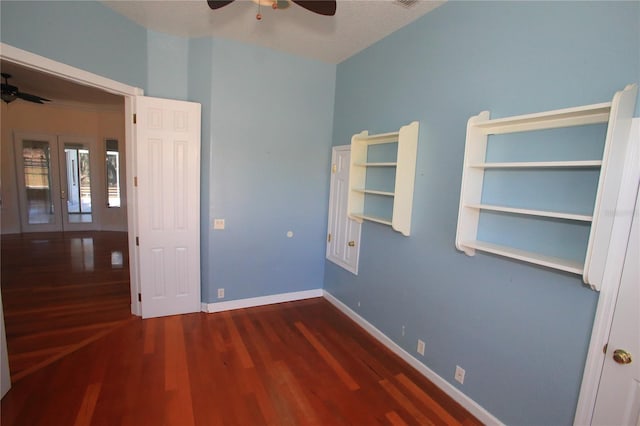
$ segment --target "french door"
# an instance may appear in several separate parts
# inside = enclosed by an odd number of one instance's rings
[[[97,170],[94,142],[91,138],[86,138],[40,134],[15,133],[15,142],[16,163],[22,232],[39,232],[81,230],[95,229],[96,216],[94,212],[96,179],[92,179],[93,172]]]

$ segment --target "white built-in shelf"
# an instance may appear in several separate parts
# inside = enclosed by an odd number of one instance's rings
[[[391,221],[387,219],[373,216],[369,215],[359,214],[355,213],[351,213],[351,217],[361,222],[364,220],[366,220],[386,225],[391,226],[392,226],[392,221]]]
[[[353,136],[351,142],[351,162],[349,182],[348,212],[350,217],[359,222],[366,220],[391,226],[395,230],[406,236],[410,235],[412,209],[419,124],[415,121],[402,127],[397,132],[369,135],[367,130]],[[382,191],[376,188],[367,187],[367,171],[373,168],[392,168],[395,172],[391,178],[395,180],[394,191]],[[380,196],[387,197],[387,202],[393,202],[391,217],[378,217],[365,211],[365,200],[371,196]],[[369,147],[375,145],[396,143],[396,154],[395,161],[383,162],[373,162],[368,160]],[[369,200],[373,203],[380,200]]]
[[[475,209],[502,212],[530,216],[535,216],[552,218],[569,220],[587,222],[592,222],[593,217],[589,215],[585,215],[561,212],[537,210],[533,209],[526,209],[492,205],[478,204],[468,204],[466,207]]]
[[[499,134],[539,130],[602,123],[608,123],[612,104],[611,102],[597,104],[556,110],[538,113],[488,120],[477,124],[476,126],[483,134]]]
[[[398,142],[399,132],[392,132],[372,135],[364,134],[366,132],[363,132],[358,135],[356,135],[360,141],[366,142],[367,145],[372,145],[390,143],[394,143]]]
[[[372,190],[360,188],[354,188],[353,191],[369,194],[387,196],[393,197],[396,194],[393,192],[384,191],[376,190]]]
[[[464,246],[470,248],[527,262],[581,275],[583,272],[583,263],[574,261],[518,249],[511,247],[495,244],[479,241],[465,241]]]
[[[613,221],[615,205],[622,177],[622,171],[627,149],[631,119],[634,112],[637,93],[637,84],[631,84],[615,94],[610,102],[496,119],[490,119],[490,113],[486,110],[468,120],[456,240],[456,247],[471,257],[478,250],[582,275],[584,282],[596,290],[600,289]],[[548,173],[548,169],[565,169],[571,174],[587,168],[599,171],[598,185],[592,189],[595,200],[593,211],[588,214],[577,214],[565,211],[553,211],[483,204],[482,200],[485,170],[502,169],[507,175],[498,179],[509,179],[509,174],[523,169],[540,174]],[[566,220],[567,226],[576,222],[587,223],[590,227],[584,262],[578,262],[481,241],[477,238],[481,211],[503,212],[519,216],[525,220],[522,226],[532,225],[530,218],[542,217]],[[486,162],[488,135],[504,134],[593,124],[606,123],[607,129],[602,158],[589,160],[573,159],[553,161]],[[536,199],[544,199],[544,192],[535,194]],[[504,204],[512,205],[517,203],[507,199]],[[580,148],[576,146],[576,157],[578,157]]]
[[[584,160],[580,161],[567,161],[519,162],[495,162],[471,164],[469,167],[476,168],[492,169],[509,168],[599,168],[602,164],[602,160]]]
[[[397,162],[372,162],[368,163],[355,163],[354,166],[361,167],[397,167]]]

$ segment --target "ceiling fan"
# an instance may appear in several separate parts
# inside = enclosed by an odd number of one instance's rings
[[[336,0],[290,0],[294,3],[310,11],[321,15],[330,16],[335,15],[336,9]],[[289,7],[289,0],[253,0],[259,7],[262,5],[270,5],[274,9],[285,9]],[[235,0],[207,0],[209,7],[214,10],[225,6],[233,2]],[[259,21],[262,17],[259,12],[256,17]]]
[[[11,78],[11,75],[6,73],[0,73],[4,81],[1,85],[1,92],[0,96],[2,100],[8,104],[9,103],[14,101],[18,98],[23,99],[23,100],[40,104],[44,104],[43,100],[44,101],[50,101],[49,99],[19,91],[18,87],[9,84],[7,79]]]

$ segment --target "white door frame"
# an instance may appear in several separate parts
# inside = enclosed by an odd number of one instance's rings
[[[127,179],[127,212],[131,301],[131,311],[133,315],[141,316],[141,304],[138,298],[140,292],[139,283],[139,267],[136,252],[135,237],[137,233],[136,218],[137,210],[136,199],[133,184],[133,178],[135,174],[135,139],[133,131],[133,122],[126,117],[131,117],[134,109],[134,97],[145,95],[142,89],[127,85],[92,73],[6,44],[0,42],[0,59],[82,85],[91,87],[124,97],[125,105],[125,144]]]
[[[606,212],[615,215],[601,288],[591,335],[576,412],[574,419],[574,426],[591,425],[599,385],[605,359],[603,348],[608,341],[613,319],[616,301],[621,280],[628,239],[630,238],[632,218],[638,186],[640,179],[640,164],[638,160],[640,152],[640,118],[633,118],[629,138],[629,142],[622,173],[622,178],[615,212]]]

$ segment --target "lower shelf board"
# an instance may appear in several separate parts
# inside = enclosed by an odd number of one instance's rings
[[[579,262],[562,258],[540,254],[510,247],[496,244],[479,241],[467,241],[461,243],[462,249],[466,248],[478,250],[507,257],[552,268],[561,270],[579,275],[583,275],[584,265]]]
[[[390,220],[383,218],[368,215],[351,213],[351,217],[360,222],[362,222],[362,220],[366,220],[386,225],[391,226],[392,226],[392,222]]]

